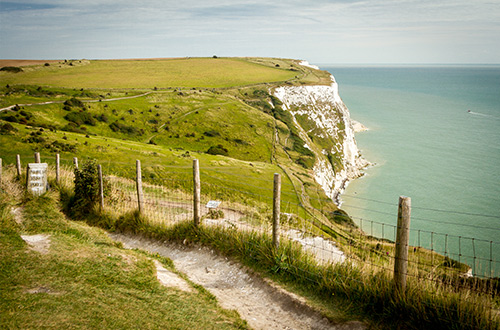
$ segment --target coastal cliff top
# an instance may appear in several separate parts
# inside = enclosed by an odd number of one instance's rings
[[[190,88],[229,88],[263,84],[314,85],[327,85],[331,82],[329,73],[317,69],[298,60],[271,58],[223,58],[214,57],[210,58],[134,59],[112,60],[63,60],[59,61],[29,60],[0,60],[0,67],[19,67],[23,70],[19,72],[0,71],[0,79],[7,84],[25,84],[60,87],[83,88],[173,88],[177,87]]]

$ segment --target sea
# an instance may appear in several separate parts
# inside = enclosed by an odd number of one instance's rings
[[[367,234],[391,240],[395,238],[399,196],[411,197],[410,245],[427,248],[469,265],[474,275],[480,277],[500,277],[500,65],[451,65],[343,66],[321,65],[321,69],[331,72],[339,85],[339,93],[351,114],[351,118],[364,124],[369,130],[355,134],[362,156],[374,165],[366,169],[364,177],[351,181],[342,197],[342,207]]]

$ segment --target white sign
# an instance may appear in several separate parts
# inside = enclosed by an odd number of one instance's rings
[[[218,207],[221,203],[221,201],[212,201],[212,200],[207,203],[206,207],[210,209],[214,209]]]
[[[48,167],[47,163],[29,163],[27,166],[27,188],[33,195],[38,196],[46,192],[47,188],[47,167]]]

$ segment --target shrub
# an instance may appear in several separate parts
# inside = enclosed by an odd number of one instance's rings
[[[84,103],[80,100],[76,98],[72,97],[74,98],[69,99],[64,102],[64,105],[70,107],[76,107],[84,109],[85,107]]]
[[[213,155],[222,155],[227,156],[228,154],[228,149],[225,148],[220,144],[216,146],[212,146],[208,149],[207,153]]]
[[[0,124],[0,134],[7,134],[12,132],[16,132],[18,130],[9,123],[5,123],[4,125]]]
[[[78,127],[75,123],[71,122],[61,128],[61,130],[69,132],[80,133],[80,134],[84,134],[87,132],[82,128]]]
[[[95,119],[101,122],[108,123],[109,119],[108,118],[105,114],[102,114],[94,116]]]
[[[75,177],[74,182],[74,195],[70,202],[70,213],[75,216],[81,216],[92,213],[99,202],[99,184],[98,167],[95,160],[90,160],[83,163],[80,168],[75,168],[74,173]]]
[[[12,115],[5,115],[7,116],[2,116],[1,119],[6,121],[11,122],[18,123],[19,121],[19,120],[16,116]]]
[[[208,130],[210,131],[206,131],[203,133],[205,136],[212,137],[220,136],[220,133],[218,131],[214,130]]]
[[[110,129],[114,131],[115,132],[121,132],[133,136],[145,134],[143,129],[139,129],[135,127],[126,125],[116,121],[109,125]]]
[[[8,72],[15,73],[23,72],[22,68],[18,67],[10,66],[5,66],[7,67],[2,67],[0,70],[0,71],[4,71]]]
[[[65,119],[76,124],[78,126],[85,124],[92,125],[90,126],[94,126],[96,125],[96,121],[92,115],[89,113],[84,111],[82,112],[71,112],[64,116]]]

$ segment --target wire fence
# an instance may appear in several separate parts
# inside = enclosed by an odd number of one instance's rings
[[[279,240],[299,246],[320,265],[349,264],[360,270],[371,274],[382,273],[390,276],[394,273],[397,226],[364,218],[352,218],[359,226],[332,220],[332,210],[327,211],[310,206],[327,204],[326,200],[310,196],[308,205],[299,197],[296,203],[289,200],[280,205]],[[410,240],[408,245],[407,272],[408,278],[417,282],[426,281],[435,285],[451,285],[456,287],[457,283],[475,292],[496,297],[499,289],[494,274],[500,268],[494,252],[499,251],[500,242],[471,237],[410,228]],[[232,179],[222,178],[217,174],[225,173],[213,168],[201,168],[201,190],[200,213],[202,225],[253,233],[273,235],[273,207],[272,180],[263,180],[244,175],[236,176],[238,187],[249,187],[245,189],[234,188]],[[159,184],[148,182],[142,183],[142,214],[153,224],[166,227],[193,220],[195,214],[193,193],[194,187],[193,180],[174,174],[180,168],[172,168],[170,175],[167,169]],[[136,211],[139,207],[137,178],[107,175],[108,193],[104,208],[119,214]],[[60,168],[59,185],[73,186],[73,166],[68,164]],[[49,165],[49,178],[55,180],[56,165]],[[298,269],[299,273],[312,278],[307,269]],[[444,210],[428,209],[439,214]],[[183,167],[182,174],[191,169]],[[392,216],[396,221],[396,214],[386,214]],[[340,213],[340,220],[346,217]]]

